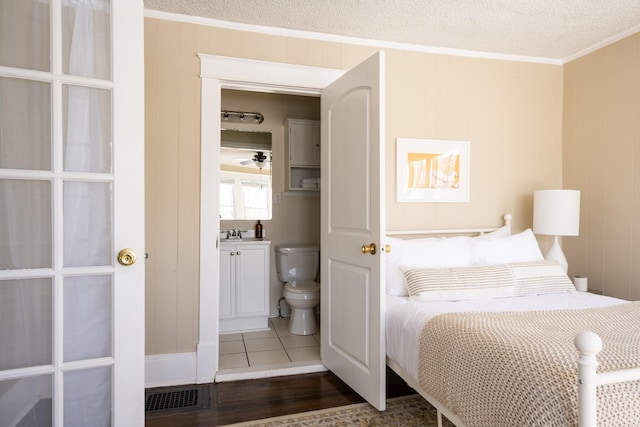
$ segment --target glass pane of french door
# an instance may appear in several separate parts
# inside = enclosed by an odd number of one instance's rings
[[[0,284],[0,335],[0,370],[5,370],[52,364],[53,359],[52,348],[52,314],[53,288],[51,278],[33,278],[27,279],[3,280]]]
[[[0,77],[0,91],[2,104],[6,104],[9,99],[11,103],[11,108],[4,107],[0,119],[0,124],[2,143],[0,161],[0,167],[12,169],[43,170],[51,170],[51,84],[47,82],[29,80],[17,78]],[[29,123],[25,123],[24,117],[29,117]]]
[[[52,268],[52,195],[51,180],[10,179],[0,178],[0,269]]]
[[[44,71],[51,71],[50,56],[50,24],[51,20],[50,7],[50,0],[41,0],[37,1],[27,0],[1,0],[0,7],[1,24],[0,29],[0,65],[24,69]],[[16,40],[21,40],[23,44],[20,48],[16,48]]]
[[[113,422],[114,332],[113,202],[114,198],[111,57],[111,0],[0,0],[0,426],[111,426]]]

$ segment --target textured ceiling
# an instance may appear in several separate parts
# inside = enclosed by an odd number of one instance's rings
[[[561,60],[569,58],[589,49],[640,30],[640,0],[144,0],[145,9],[210,18],[222,21],[320,33],[389,42],[404,43],[432,48],[443,48]]]

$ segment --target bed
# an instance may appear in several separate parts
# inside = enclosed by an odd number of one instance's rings
[[[441,426],[441,414],[457,426],[553,426],[640,425],[640,303],[577,291],[564,271],[554,263],[545,260],[530,229],[511,235],[511,215],[505,215],[505,226],[495,229],[463,230],[445,230],[446,235],[481,231],[481,236],[426,237],[400,240],[396,235],[388,237],[392,250],[387,255],[386,276],[387,290],[385,319],[387,364],[436,408]],[[415,235],[424,232],[404,232]]]

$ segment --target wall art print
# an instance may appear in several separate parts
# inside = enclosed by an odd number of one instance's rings
[[[464,141],[397,138],[396,143],[396,162],[397,184],[396,198],[398,202],[432,202],[453,203],[468,202],[470,177],[469,142]]]

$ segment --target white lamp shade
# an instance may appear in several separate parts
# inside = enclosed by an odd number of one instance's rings
[[[579,236],[580,198],[580,190],[539,190],[534,192],[534,206],[533,233],[538,234],[560,236]]]

